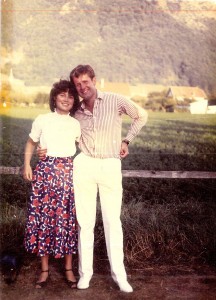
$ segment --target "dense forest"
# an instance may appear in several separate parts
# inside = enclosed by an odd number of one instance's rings
[[[91,64],[96,71],[98,77],[110,81],[171,85],[199,86],[211,95],[216,95],[216,4],[206,1],[164,0],[102,0],[75,0],[71,1],[63,0],[4,0],[2,4],[2,23],[1,50],[3,58],[2,72],[8,74],[12,67],[14,76],[24,81],[26,85],[50,85],[54,79],[67,76],[72,68],[78,64],[83,63]]]

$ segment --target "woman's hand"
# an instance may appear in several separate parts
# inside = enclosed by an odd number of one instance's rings
[[[26,166],[27,165],[24,165],[23,172],[23,177],[25,180],[32,181],[33,176],[32,171],[32,169],[30,165]]]

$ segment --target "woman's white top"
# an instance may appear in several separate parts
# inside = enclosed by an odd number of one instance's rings
[[[80,125],[78,121],[74,118],[69,115],[62,115],[55,112],[50,112],[50,113],[39,115],[33,122],[31,131],[29,135],[31,139],[35,142],[39,142],[42,149],[47,148],[47,156],[62,157],[66,157],[75,155],[76,150],[75,141],[78,142],[81,134]]]

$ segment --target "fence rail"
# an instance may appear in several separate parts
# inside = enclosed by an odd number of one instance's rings
[[[216,172],[195,171],[164,171],[144,170],[123,170],[122,173],[123,173],[123,177],[127,177],[148,178],[180,178],[184,179],[191,178],[197,179],[195,178],[216,178]],[[0,166],[0,174],[22,175],[22,167],[12,167]]]
[[[152,178],[216,178],[216,172],[188,171],[165,171],[137,170],[123,170],[123,176],[126,177],[133,177]]]

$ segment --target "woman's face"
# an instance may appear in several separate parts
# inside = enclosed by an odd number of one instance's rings
[[[70,111],[73,106],[74,102],[74,97],[72,95],[65,91],[66,92],[62,92],[56,96],[56,112],[60,114],[69,114]]]

